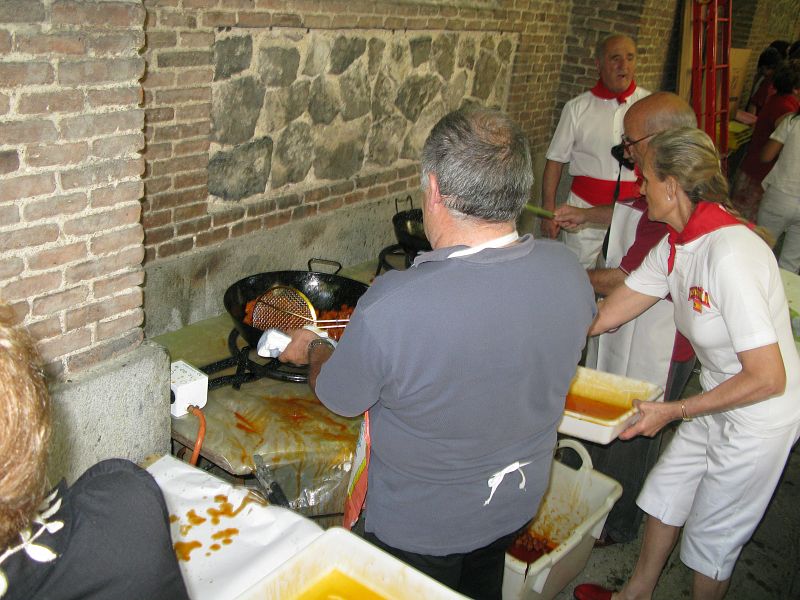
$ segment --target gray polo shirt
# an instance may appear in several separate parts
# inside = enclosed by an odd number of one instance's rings
[[[390,546],[417,553],[439,555],[473,551],[523,526],[536,512],[547,483],[558,422],[563,412],[565,397],[596,309],[591,284],[575,257],[563,244],[527,236],[511,247],[483,250],[470,256],[447,258],[462,246],[436,250],[419,256],[413,267],[403,272],[393,271],[379,277],[360,300],[341,342],[322,370],[315,389],[322,402],[334,412],[352,417],[370,409],[372,445],[365,527]]]

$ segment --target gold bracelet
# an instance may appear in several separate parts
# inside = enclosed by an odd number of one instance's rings
[[[692,421],[693,417],[688,416],[684,402],[681,402],[681,406],[682,418],[683,421]]]

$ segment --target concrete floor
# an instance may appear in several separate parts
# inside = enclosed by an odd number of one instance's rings
[[[781,482],[763,520],[751,540],[743,549],[733,574],[726,600],[800,600],[800,444],[793,449]],[[637,559],[644,527],[641,527],[638,541],[593,550],[586,567],[575,580],[556,596],[554,600],[571,600],[574,586],[584,582],[595,582],[611,588],[619,588],[630,575]],[[667,600],[691,597],[691,572],[679,559],[679,543],[666,566],[654,595],[654,600]],[[683,396],[687,396],[698,391],[697,380],[693,376]]]

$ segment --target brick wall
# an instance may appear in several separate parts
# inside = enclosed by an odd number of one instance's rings
[[[18,320],[28,326],[53,374],[66,375],[130,349],[142,340],[142,228],[140,224],[143,161],[138,152],[143,146],[143,110],[139,108],[144,60],[137,54],[143,43],[144,10],[139,1],[6,0],[0,3],[0,268],[0,297],[12,305]]]

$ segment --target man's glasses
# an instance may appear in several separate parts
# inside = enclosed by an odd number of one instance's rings
[[[634,169],[635,165],[634,161],[628,156],[626,156],[626,152],[630,155],[630,149],[635,145],[655,135],[655,133],[652,133],[636,140],[630,140],[624,133],[621,137],[621,143],[612,147],[611,152],[612,156],[618,161],[620,165],[630,170]]]

